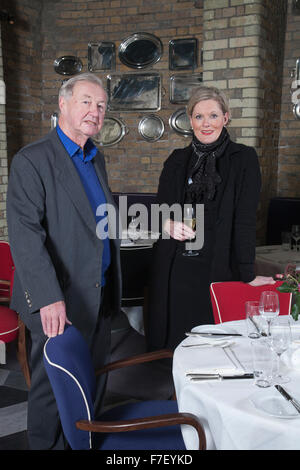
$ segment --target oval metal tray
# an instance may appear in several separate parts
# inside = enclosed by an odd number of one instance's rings
[[[164,132],[164,124],[161,118],[155,115],[150,115],[143,117],[140,121],[138,126],[138,130],[140,134],[145,140],[150,141],[155,141],[159,140],[162,136]]]
[[[190,122],[190,120],[186,112],[186,108],[180,108],[171,115],[169,120],[169,124],[171,128],[172,129],[177,133],[181,135],[187,136],[191,136],[193,133]]]
[[[119,57],[122,63],[126,65],[131,68],[140,69],[154,64],[159,61],[162,55],[163,47],[160,39],[153,35],[153,34],[141,32],[142,33],[136,33],[132,35],[127,38],[120,44],[119,49]]]
[[[103,146],[111,146],[116,144],[122,140],[124,136],[127,132],[127,129],[125,125],[121,120],[114,117],[105,117],[101,131],[92,138],[94,142]]]
[[[78,57],[72,56],[63,56],[54,60],[54,71],[62,75],[73,75],[80,72],[81,71],[83,66],[82,62]]]

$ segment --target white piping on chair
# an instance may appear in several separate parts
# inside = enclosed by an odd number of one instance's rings
[[[219,306],[215,293],[213,287],[215,284],[219,284],[221,282],[214,282],[216,283],[211,283],[211,288],[216,305],[218,314],[218,315],[220,322],[221,324],[222,322]]]
[[[3,335],[11,333],[19,329],[19,326],[15,328],[11,330],[10,330],[0,333],[0,336]]]
[[[52,366],[53,366],[61,370],[70,376],[74,381],[78,387],[82,395],[85,404],[88,417],[89,422],[91,419],[90,411],[86,397],[81,385],[74,375],[72,374],[66,369],[61,366],[50,361],[50,360],[46,352],[46,348],[48,341],[52,338],[48,338],[44,346],[44,354],[48,363]],[[90,430],[89,432],[89,443],[90,449],[92,449],[91,434]]]

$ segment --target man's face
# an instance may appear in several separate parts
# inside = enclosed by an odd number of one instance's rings
[[[83,147],[87,139],[98,133],[102,127],[106,108],[106,95],[104,90],[99,85],[86,81],[79,81],[74,86],[72,96],[66,98],[62,97],[59,99],[60,113],[61,111],[59,124],[65,134],[79,145]]]

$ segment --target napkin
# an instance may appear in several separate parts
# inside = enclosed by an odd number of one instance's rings
[[[227,349],[227,355],[223,348],[217,348],[217,347],[213,349],[213,354],[211,351],[207,354],[203,355],[197,355],[197,357],[193,356],[192,364],[192,368],[186,371],[186,373],[190,373],[205,374],[209,373],[214,374],[228,375],[235,374],[242,374],[245,372],[239,366],[236,362],[234,358]],[[195,362],[200,363],[196,366]],[[204,352],[204,348],[200,350]],[[193,348],[194,354],[195,352]],[[229,359],[228,354],[230,357]]]
[[[291,353],[290,360],[290,361],[292,368],[296,369],[300,369],[300,348],[297,349]]]

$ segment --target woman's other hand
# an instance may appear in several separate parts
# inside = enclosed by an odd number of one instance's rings
[[[250,285],[255,287],[256,286],[260,286],[269,284],[275,284],[276,281],[271,277],[263,276],[256,276],[254,280],[248,283]]]
[[[165,223],[163,228],[164,232],[168,234],[171,237],[179,241],[184,241],[188,239],[190,240],[191,239],[195,238],[195,231],[194,231],[189,227],[183,223],[178,221],[174,221],[170,219],[167,219]]]

